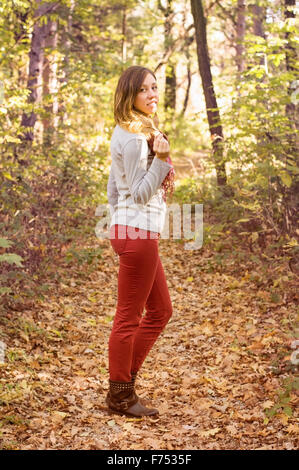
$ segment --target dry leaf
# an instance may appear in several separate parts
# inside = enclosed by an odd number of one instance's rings
[[[52,422],[56,423],[60,423],[61,422],[66,418],[67,414],[67,413],[59,411],[53,411],[51,415],[52,421]]]
[[[202,438],[207,437],[214,436],[221,431],[221,428],[217,427],[218,428],[214,428],[206,431],[200,431],[199,433],[199,437],[204,437]]]

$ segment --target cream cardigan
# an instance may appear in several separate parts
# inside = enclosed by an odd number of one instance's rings
[[[110,146],[112,160],[107,187],[107,192],[110,214],[111,216],[110,227],[115,224],[127,225],[143,229],[161,233],[164,227],[166,211],[166,204],[163,198],[163,191],[161,184],[171,168],[170,164],[152,155],[146,139],[142,134],[131,133],[116,125],[112,134]]]

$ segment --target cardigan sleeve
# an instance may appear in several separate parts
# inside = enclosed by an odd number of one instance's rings
[[[107,186],[107,194],[109,207],[110,215],[112,216],[114,212],[114,206],[117,204],[118,200],[118,196],[119,194],[117,188],[114,174],[112,165],[111,163],[110,170]]]
[[[134,137],[126,143],[123,149],[123,158],[125,175],[131,195],[135,203],[140,204],[146,204],[156,192],[162,183],[172,166],[168,163],[155,156],[148,170],[143,167],[142,162],[147,158],[148,152],[148,145],[146,139],[139,137]]]

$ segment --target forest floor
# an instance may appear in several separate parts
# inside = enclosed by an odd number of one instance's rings
[[[108,387],[107,346],[116,305],[118,261],[107,239],[100,239],[95,241],[103,250],[96,270],[89,270],[87,265],[71,266],[62,260],[57,260],[56,270],[62,274],[64,281],[54,285],[45,300],[25,309],[12,312],[0,321],[5,332],[6,356],[4,363],[0,364],[0,396],[2,405],[0,419],[0,449],[269,449],[296,449],[298,445],[298,411],[283,413],[283,406],[295,409],[298,396],[294,390],[286,393],[274,416],[268,418],[264,412],[278,402],[278,393],[287,375],[281,367],[279,375],[273,373],[273,363],[281,351],[291,355],[290,344],[292,337],[288,323],[295,314],[295,303],[283,301],[273,304],[269,293],[251,281],[249,273],[238,266],[238,276],[222,269],[206,269],[214,254],[207,249],[185,250],[182,241],[160,240],[160,254],[167,278],[174,309],[172,318],[145,361],[137,380],[137,393],[160,410],[159,418],[132,419],[106,413],[105,397]]]
[[[135,419],[108,414],[105,403],[108,386],[108,341],[116,306],[118,261],[108,239],[97,239],[92,232],[89,240],[75,243],[78,250],[101,248],[101,256],[93,266],[80,261],[69,263],[61,254],[51,261],[47,278],[50,289],[43,301],[29,303],[0,316],[1,338],[5,348],[5,361],[0,363],[0,449],[168,449],[296,449],[298,445],[298,392],[285,383],[294,377],[286,368],[292,352],[290,347],[295,338],[292,325],[296,315],[296,295],[286,295],[277,301],[264,286],[254,280],[255,276],[247,267],[233,258],[225,264],[215,262],[216,253],[206,246],[197,250],[184,250],[184,240],[160,240],[160,255],[166,274],[173,306],[173,316],[146,359],[137,379],[137,392],[149,405],[159,408],[159,417]],[[189,159],[176,162],[177,177],[183,178],[201,171],[198,154]],[[276,405],[276,412],[270,417],[266,412]]]

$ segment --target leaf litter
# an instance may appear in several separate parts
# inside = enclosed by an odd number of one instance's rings
[[[104,400],[108,389],[108,341],[116,306],[118,261],[107,239],[100,242],[103,251],[97,270],[82,276],[81,267],[61,264],[57,269],[68,271],[68,281],[54,285],[47,298],[30,309],[13,312],[1,320],[1,329],[7,348],[5,362],[0,364],[0,440],[2,449],[204,449],[296,449],[298,444],[298,393],[293,390],[289,398],[294,410],[290,417],[281,411],[267,421],[265,411],[273,406],[285,375],[274,375],[271,366],[271,361],[276,358],[280,348],[290,343],[289,333],[282,325],[282,320],[293,314],[296,305],[289,303],[274,304],[266,293],[240,271],[239,276],[219,270],[204,270],[205,258],[212,255],[206,250],[186,251],[182,244],[164,240],[160,240],[160,255],[166,274],[173,305],[173,316],[146,359],[137,379],[137,392],[144,402],[159,409],[160,417],[131,418],[108,414]],[[24,329],[24,324],[33,326]]]

